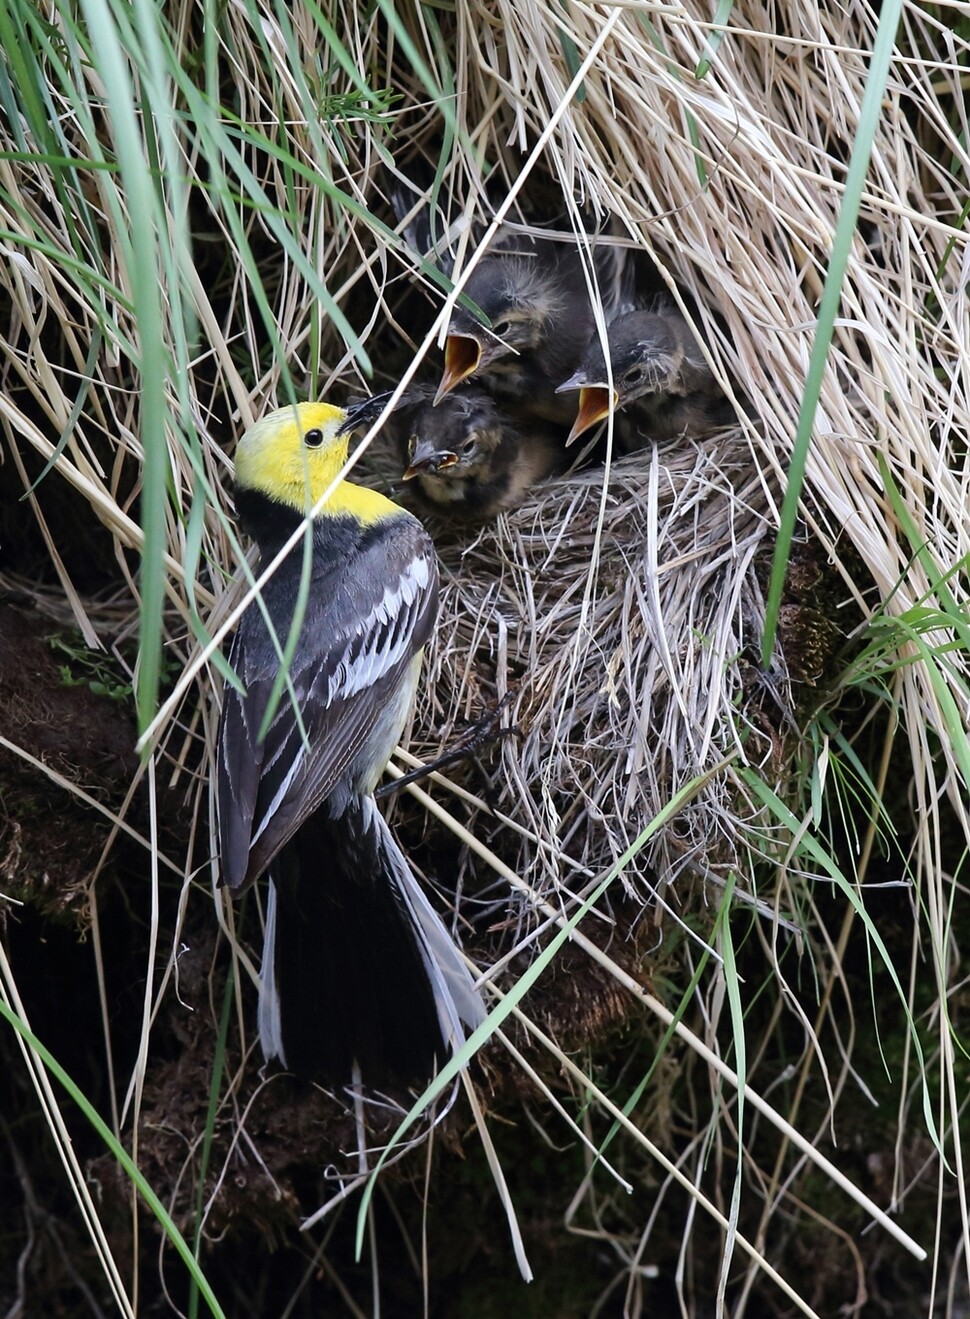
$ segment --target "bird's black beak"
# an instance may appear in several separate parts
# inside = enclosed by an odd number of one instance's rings
[[[345,410],[345,416],[340,433],[347,436],[355,431],[369,428],[384,411],[393,391],[386,391],[371,397],[359,400],[349,405]]]

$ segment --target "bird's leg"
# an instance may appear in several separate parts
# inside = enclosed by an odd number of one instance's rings
[[[517,725],[496,727],[503,711],[514,694],[508,691],[501,700],[462,733],[455,745],[427,764],[413,769],[392,782],[380,786],[373,795],[379,800],[388,797],[412,783],[418,782],[450,765],[469,758],[478,761],[478,754],[485,746],[506,736],[521,736],[521,731]]]

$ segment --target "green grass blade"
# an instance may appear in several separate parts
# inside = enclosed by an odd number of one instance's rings
[[[789,468],[766,603],[765,622],[761,651],[762,664],[769,665],[774,647],[781,602],[816,413],[845,276],[871,156],[872,146],[880,115],[902,9],[902,0],[887,0],[881,10],[845,186],[817,320],[816,329]]]
[[[214,1319],[225,1319],[225,1314],[185,1240],[149,1183],[96,1110],[73,1080],[57,1061],[7,1004],[0,1000],[0,1014],[24,1040],[50,1073],[63,1087],[128,1176],[177,1252],[181,1257]]]
[[[874,924],[856,888],[846,877],[836,863],[810,834],[801,830],[797,819],[772,790],[755,772],[747,769],[739,769],[740,774],[756,798],[769,808],[775,817],[792,836],[799,838],[799,848],[831,878],[862,920],[869,940],[878,953],[890,977],[906,1015],[911,1039],[919,1063],[924,1117],[929,1132],[942,1159],[944,1152],[931,1104],[931,1097],[926,1081],[926,1063],[921,1042],[909,1009],[907,997],[886,945]]]

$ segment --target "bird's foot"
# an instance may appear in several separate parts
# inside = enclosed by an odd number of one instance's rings
[[[388,797],[410,784],[418,782],[451,765],[466,759],[478,760],[479,753],[490,743],[508,736],[522,736],[522,730],[516,725],[499,726],[502,714],[512,699],[513,693],[508,691],[495,705],[465,730],[454,745],[427,764],[413,769],[392,782],[380,786],[375,792],[375,798],[379,800]]]

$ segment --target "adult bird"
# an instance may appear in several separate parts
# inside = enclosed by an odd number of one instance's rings
[[[484,389],[469,385],[454,391],[435,406],[435,387],[419,383],[408,391],[401,406],[386,423],[396,447],[410,497],[422,513],[435,513],[453,522],[480,524],[522,503],[531,489],[538,483],[562,470],[566,466],[565,427],[508,416]]]
[[[235,457],[235,501],[241,525],[257,541],[262,563],[272,560],[302,523],[307,528],[242,616],[228,659],[244,690],[227,685],[219,732],[216,786],[222,882],[237,893],[270,876],[258,1022],[263,1052],[308,1079],[340,1083],[358,1072],[367,1083],[426,1081],[483,1019],[484,1007],[458,950],[424,893],[375,803],[373,794],[412,707],[423,651],[436,623],[438,572],[433,545],[418,520],[378,493],[338,479],[352,431],[380,411],[381,400],[369,400],[349,412],[318,402],[285,407],[259,420],[241,439]]]
[[[736,414],[723,393],[685,317],[674,305],[661,303],[650,309],[627,310],[607,326],[608,365],[600,335],[592,336],[578,370],[558,386],[558,393],[571,397],[578,393],[578,410],[568,438],[569,444],[614,410],[614,441],[620,453],[629,453],[650,443],[680,437],[692,438],[736,420]]]

